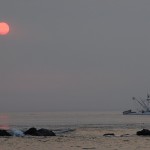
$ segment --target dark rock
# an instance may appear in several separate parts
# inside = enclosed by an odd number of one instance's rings
[[[136,134],[140,136],[142,135],[143,136],[150,136],[150,130],[146,129],[142,129],[144,130],[139,131],[138,130]]]
[[[11,134],[10,134],[5,130],[1,130],[0,128],[0,136],[11,136]]]
[[[55,136],[55,133],[52,131],[47,129],[43,129],[43,128],[38,130],[35,128],[31,128],[24,132],[25,135],[40,136]]]
[[[38,136],[38,132],[37,129],[33,127],[34,128],[31,128],[24,132],[25,136],[26,135]]]
[[[115,136],[115,134],[113,133],[107,133],[102,136]]]
[[[55,133],[54,132],[47,129],[39,129],[38,132],[38,136],[55,136]]]

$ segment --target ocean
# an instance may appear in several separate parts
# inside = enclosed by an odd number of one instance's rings
[[[140,116],[142,115],[132,115],[134,116],[128,115],[122,115],[122,112],[18,112],[16,113],[0,113],[0,128],[11,128],[24,129],[32,127],[43,128],[47,128],[52,130],[61,129],[66,129],[87,128],[92,128],[107,129],[111,128],[115,129],[120,128],[129,129],[150,128],[150,115]]]

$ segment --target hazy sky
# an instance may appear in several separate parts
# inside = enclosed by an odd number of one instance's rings
[[[130,108],[133,103],[131,99],[133,96],[142,97],[146,96],[148,90],[150,91],[150,0],[1,0],[0,5],[0,21],[4,21],[10,24],[11,31],[9,35],[5,36],[0,36],[0,111],[66,111],[71,110],[75,111],[82,110],[94,110],[98,111],[109,110],[124,110]]]

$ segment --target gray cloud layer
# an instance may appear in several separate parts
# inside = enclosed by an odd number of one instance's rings
[[[150,82],[150,71],[149,67],[150,45],[149,38],[150,40],[150,0],[144,0],[79,0],[32,0],[28,1],[20,0],[2,0],[0,7],[0,21],[6,21],[10,24],[11,30],[9,36],[0,36],[0,97],[1,104],[0,111],[26,111],[77,110],[122,110],[130,107],[131,102],[130,98],[135,95],[140,96],[144,96],[149,88]]]

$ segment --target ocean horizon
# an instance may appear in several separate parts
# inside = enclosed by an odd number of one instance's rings
[[[135,116],[126,115],[122,115],[122,112],[117,111],[109,112],[110,111],[102,112],[91,112],[86,111],[88,112],[18,112],[0,113],[0,128],[7,129],[12,128],[23,129],[32,127],[43,128],[53,129],[76,128],[143,128],[150,128],[150,117],[149,115],[143,116],[133,115]]]

